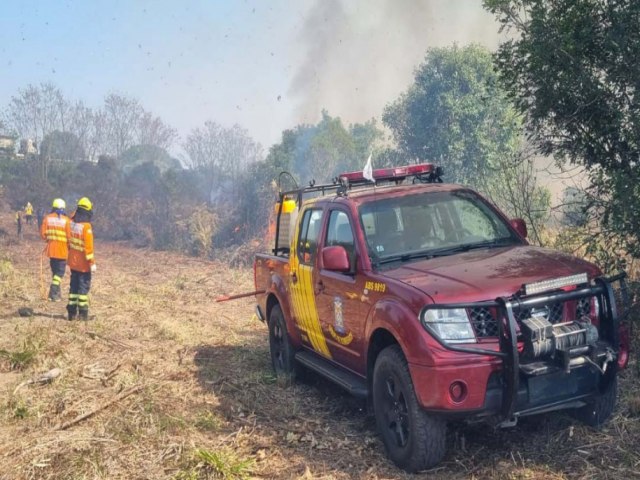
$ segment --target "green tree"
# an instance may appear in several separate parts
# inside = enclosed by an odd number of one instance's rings
[[[415,71],[414,83],[395,101],[386,107],[383,116],[383,122],[389,127],[400,150],[410,158],[438,163],[444,167],[447,180],[470,184],[482,188],[485,179],[497,171],[502,160],[513,156],[519,147],[522,125],[519,117],[500,86],[493,68],[491,53],[484,47],[477,45],[461,46],[428,49],[424,62]]]
[[[534,153],[524,143],[519,150],[513,155],[500,160],[500,168],[488,180],[484,193],[511,218],[523,218],[528,225],[529,239],[539,245],[543,245],[542,231],[550,215],[551,195],[549,189],[538,184],[534,162]]]
[[[633,0],[485,0],[485,7],[498,18],[504,29],[510,32],[511,39],[500,46],[496,59],[501,79],[518,109],[525,117],[530,136],[541,154],[554,154],[557,159],[584,166],[590,173],[591,212],[598,227],[597,233],[607,239],[606,244],[624,248],[635,256],[640,256],[640,214],[640,201],[638,161],[640,154],[640,112],[637,94],[640,76],[640,2]]]
[[[572,227],[584,227],[588,221],[587,210],[589,205],[588,200],[588,196],[585,191],[576,187],[569,187],[564,189],[562,203],[560,210],[562,217],[562,221],[564,225]]]
[[[410,163],[415,163],[413,160],[406,152],[394,147],[387,146],[375,150],[372,159],[373,168],[381,168],[398,166],[412,164]]]
[[[156,166],[162,173],[170,169],[177,169],[181,168],[179,160],[170,156],[167,151],[160,147],[153,145],[136,145],[127,149],[119,158],[119,162],[123,172],[128,173],[134,168],[143,164],[149,162]]]
[[[330,177],[350,164],[355,156],[355,147],[353,139],[338,117],[330,117],[326,111],[322,114],[322,119],[316,127],[310,130],[311,137],[306,149],[300,152],[298,167],[301,178],[306,174],[308,178],[320,181],[328,181]],[[301,169],[302,165],[306,166],[305,170]]]
[[[318,182],[327,182],[341,172],[362,169],[368,156],[382,137],[382,133],[378,128],[374,119],[362,124],[351,124],[346,128],[339,117],[331,117],[327,111],[322,111],[322,120],[316,125],[299,125],[294,131],[295,142],[293,151],[292,168],[294,174],[305,183],[311,180]]]
[[[331,116],[323,110],[321,120],[315,125],[299,125],[283,132],[281,142],[272,145],[265,160],[249,164],[235,179],[241,195],[234,196],[228,210],[220,215],[220,224],[214,244],[223,246],[253,238],[264,238],[277,196],[278,186],[283,190],[290,190],[314,180],[318,183],[328,182],[341,171],[362,169],[368,155],[376,149],[376,144],[382,135],[374,120],[345,127],[340,118]],[[280,175],[287,171],[292,175]]]
[[[40,145],[40,156],[47,156],[47,161],[57,161],[78,162],[85,159],[85,151],[77,136],[71,132],[55,130],[46,135]]]

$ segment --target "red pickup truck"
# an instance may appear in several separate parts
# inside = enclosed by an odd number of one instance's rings
[[[628,336],[622,327],[614,290],[625,294],[624,274],[606,279],[593,263],[559,252],[527,244],[526,224],[520,219],[510,220],[476,192],[462,186],[442,183],[442,170],[431,163],[373,171],[374,181],[366,180],[361,172],[344,173],[331,185],[314,185],[281,193],[277,207],[275,245],[272,254],[257,254],[254,268],[258,317],[268,324],[271,359],[277,376],[290,382],[301,369],[311,369],[372,404],[377,425],[389,458],[410,473],[431,467],[444,458],[447,419],[483,419],[505,426],[515,425],[519,417],[570,408],[578,418],[596,427],[610,417],[617,399],[617,374],[628,362]]]

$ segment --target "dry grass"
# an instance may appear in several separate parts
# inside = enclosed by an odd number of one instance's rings
[[[276,384],[269,363],[266,328],[254,318],[251,299],[217,304],[212,300],[220,294],[252,290],[252,271],[177,255],[132,249],[124,244],[97,242],[98,273],[94,277],[91,308],[97,319],[85,324],[63,321],[64,304],[49,304],[40,299],[40,244],[29,229],[23,243],[0,238],[0,349],[14,355],[27,352],[28,361],[0,357],[0,479],[108,479],[193,479],[216,478],[360,479],[428,478],[433,479],[547,479],[640,478],[640,437],[639,368],[635,361],[622,377],[620,406],[613,420],[600,431],[589,430],[561,413],[523,420],[517,429],[495,430],[482,424],[451,426],[447,458],[440,466],[424,475],[406,475],[388,463],[366,406],[317,377],[287,389]],[[57,366],[64,373],[48,385],[15,386]],[[37,315],[21,319],[16,312],[19,307],[31,307]],[[9,214],[0,220],[9,232]]]

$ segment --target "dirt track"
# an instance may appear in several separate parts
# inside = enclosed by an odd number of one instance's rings
[[[559,413],[522,421],[517,429],[494,430],[484,425],[454,425],[450,430],[448,453],[442,465],[425,475],[405,475],[387,462],[366,406],[316,377],[288,389],[277,384],[270,369],[265,326],[253,317],[252,299],[216,304],[212,299],[221,294],[252,290],[252,272],[175,254],[133,249],[122,243],[95,242],[98,267],[92,288],[91,313],[97,317],[86,324],[63,320],[64,302],[52,304],[41,299],[41,242],[29,226],[23,242],[16,242],[9,213],[1,213],[0,224],[9,234],[0,240],[0,350],[8,351],[0,360],[0,479],[29,478],[220,478],[388,479],[397,478],[497,478],[501,479],[640,478],[640,407],[637,400],[638,368],[636,364],[622,377],[620,406],[614,419],[598,433]],[[63,374],[49,385],[18,387],[22,382],[58,366]],[[17,315],[18,307],[31,307],[37,315],[23,319]],[[128,396],[111,404],[114,398],[132,391]],[[81,415],[96,411],[92,416],[78,420]],[[75,421],[63,431],[58,428]]]

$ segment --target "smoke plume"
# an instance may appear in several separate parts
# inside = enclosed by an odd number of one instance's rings
[[[317,0],[301,26],[299,41],[300,65],[291,83],[289,93],[297,102],[296,121],[302,123],[316,123],[323,108],[349,122],[361,121],[380,116],[385,105],[397,98],[412,82],[414,69],[421,63],[428,48],[457,44],[479,43],[495,50],[499,40],[498,25],[490,14],[483,10],[478,0]]]

